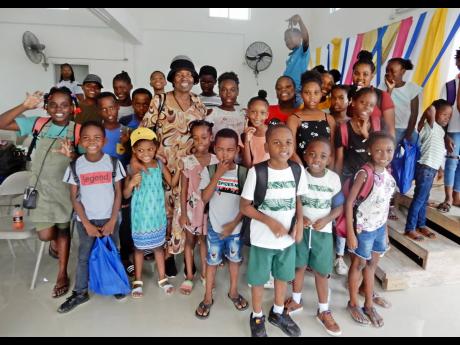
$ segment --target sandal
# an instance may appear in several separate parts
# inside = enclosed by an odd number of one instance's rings
[[[132,289],[131,294],[132,298],[142,298],[143,296],[143,281],[133,281],[132,285]]]
[[[436,235],[432,232],[426,228],[418,228],[416,231],[426,237],[430,239],[435,239],[436,237]]]
[[[159,287],[163,289],[163,290],[166,294],[167,295],[171,295],[174,291],[175,290],[173,285],[169,283],[168,277],[163,279],[158,281],[158,283]]]
[[[374,327],[378,327],[379,328],[383,326],[384,324],[383,319],[377,312],[375,308],[375,307],[368,309],[365,307],[363,307],[362,310],[365,315],[370,319],[370,321]]]
[[[129,278],[133,278],[135,274],[135,269],[134,265],[130,262],[128,262],[127,264],[126,262],[125,269],[127,274]]]
[[[355,306],[354,307],[350,305],[350,302],[348,302],[347,307],[347,309],[349,312],[354,321],[355,321],[361,325],[365,326],[370,325],[371,321],[368,318],[364,313],[362,308]]]
[[[249,306],[249,304],[248,302],[244,297],[239,294],[238,297],[232,298],[229,293],[228,296],[228,298],[232,301],[235,307],[238,311],[242,311],[246,310]]]
[[[420,235],[417,234],[416,231],[412,230],[404,233],[404,236],[408,237],[413,240],[419,242],[424,240],[424,237]]]
[[[450,203],[444,201],[437,206],[437,210],[442,213],[448,213],[450,210],[452,206]]]
[[[185,279],[187,280],[184,280],[179,289],[182,294],[186,295],[190,295],[193,289],[194,284],[192,280],[191,280]]]
[[[52,294],[52,298],[58,298],[67,294],[69,290],[70,281],[67,277],[67,279],[64,285],[59,286],[56,284],[53,288]]]
[[[374,291],[372,297],[373,303],[383,308],[389,309],[392,305],[391,303],[382,296],[381,296]],[[363,291],[359,291],[359,294],[364,297],[365,296]]]
[[[389,212],[388,215],[388,219],[391,220],[397,220],[399,219],[395,211],[395,206],[390,206]]]
[[[212,306],[214,302],[213,298],[210,304],[207,304],[203,302],[205,301],[200,302],[199,306],[198,307],[195,311],[195,316],[200,319],[206,319],[209,317],[210,313],[211,306]],[[201,309],[201,314],[197,311],[200,309]]]
[[[59,259],[58,252],[58,251],[52,248],[51,241],[50,241],[48,253],[50,254],[48,255],[55,259]]]

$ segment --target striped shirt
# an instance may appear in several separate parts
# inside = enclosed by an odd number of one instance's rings
[[[425,122],[424,126],[420,132],[421,150],[421,155],[418,163],[426,165],[432,168],[437,170],[443,165],[445,158],[446,151],[445,146],[444,140],[445,132],[443,128],[436,122],[433,123],[433,128],[431,128],[428,122]]]

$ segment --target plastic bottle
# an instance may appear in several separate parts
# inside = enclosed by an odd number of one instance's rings
[[[24,212],[20,205],[15,205],[14,209],[13,210],[13,229],[18,230],[23,230],[24,228],[24,222],[23,218],[24,216]]]

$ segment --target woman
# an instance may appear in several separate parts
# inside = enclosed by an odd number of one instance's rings
[[[269,125],[281,123],[286,123],[289,116],[295,112],[300,109],[295,107],[296,101],[296,88],[294,80],[288,76],[282,76],[277,79],[275,86],[276,94],[278,101],[278,105],[269,105],[269,115],[266,121],[266,124]]]

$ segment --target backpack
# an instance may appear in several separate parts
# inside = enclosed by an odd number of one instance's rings
[[[254,199],[252,205],[257,210],[264,201],[265,199],[268,183],[268,160],[262,162],[255,165],[254,166],[256,174],[256,183],[254,195]],[[250,225],[252,219],[246,216],[243,216],[242,225],[240,233],[240,238],[244,245],[250,246]],[[296,187],[295,189],[297,194],[298,187],[301,175],[301,168],[299,164],[291,160],[288,160],[288,163],[293,173]],[[294,214],[289,231],[290,234],[294,228],[296,220],[296,214]]]
[[[452,106],[454,105],[456,98],[456,80],[454,79],[446,83],[446,94],[447,102]]]
[[[115,182],[116,172],[118,165],[118,159],[114,157],[110,156],[108,157],[110,157],[113,169],[112,170],[112,182],[114,190],[115,190]],[[76,171],[76,164],[77,160],[74,160],[70,162],[70,167],[74,180],[78,187],[79,185],[80,187],[80,181]]]
[[[30,145],[26,156],[28,161],[32,160],[30,159],[31,155],[36,146],[37,139],[39,135],[47,123],[48,124],[50,120],[51,122],[52,117],[40,117],[35,120],[32,131],[33,138]],[[81,124],[79,124],[75,123],[74,128],[74,143],[73,143],[75,147],[77,146],[80,138],[80,132]]]
[[[0,145],[0,176],[5,177],[5,178],[10,175],[16,172],[26,170],[26,158],[25,154],[23,150],[19,149],[12,143],[8,143],[7,145]]]
[[[365,170],[367,177],[356,199],[355,203],[353,207],[353,224],[355,221],[355,216],[357,209],[362,202],[368,197],[373,187],[374,183],[373,175],[375,170],[367,163],[362,166],[360,170]],[[347,235],[346,212],[344,208],[342,213],[336,220],[336,226],[335,224],[336,233],[338,236],[346,238]],[[355,175],[350,177],[346,179],[343,185],[342,189],[345,199],[348,197],[355,178],[359,170]]]

